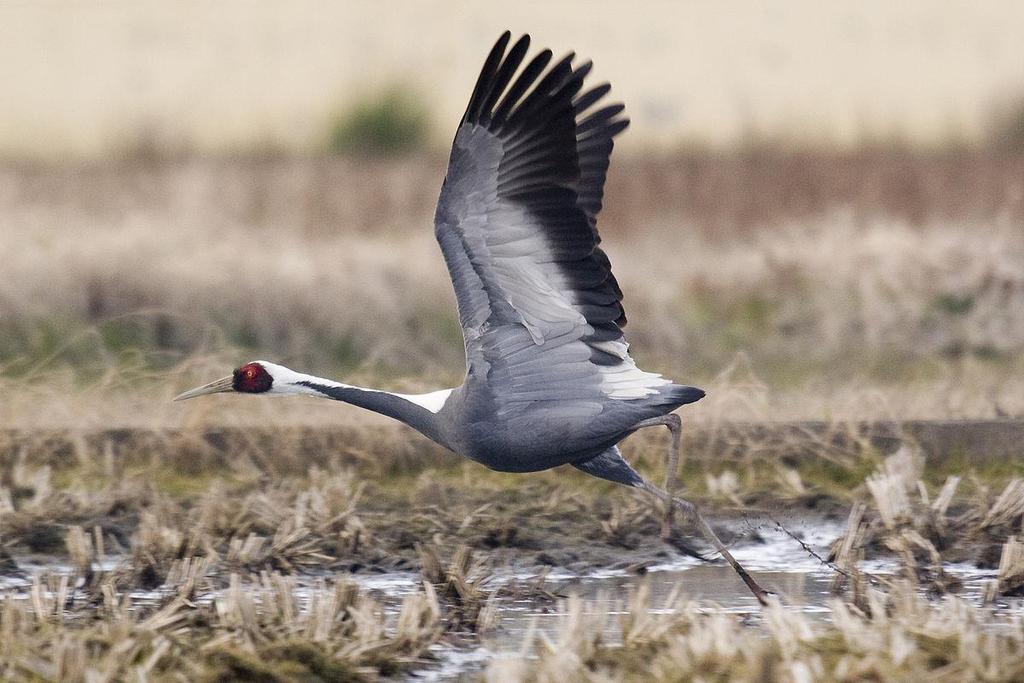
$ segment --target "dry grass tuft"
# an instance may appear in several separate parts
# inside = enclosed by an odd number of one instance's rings
[[[448,566],[444,567],[438,555],[438,549],[430,546],[419,546],[421,574],[425,583],[434,586],[445,607],[445,620],[446,628],[457,631],[483,632],[494,629],[497,622],[496,609],[490,599],[494,593],[485,587],[490,578],[490,573],[479,563],[475,563],[473,550],[463,544],[456,549]]]
[[[889,582],[860,572],[857,564],[866,557],[892,553],[898,557],[903,579],[940,595],[959,589],[958,580],[945,572],[944,566],[951,562],[967,562],[982,568],[994,568],[998,560],[999,576],[986,590],[990,600],[999,595],[1014,595],[1019,588],[1021,562],[1015,535],[1024,516],[1024,497],[1020,496],[1022,480],[1014,478],[1009,480],[999,495],[993,498],[988,484],[974,480],[974,496],[954,497],[962,479],[958,476],[949,476],[933,497],[927,484],[921,479],[924,461],[920,453],[910,448],[904,448],[888,458],[865,482],[874,506],[856,503],[850,513],[845,533],[833,545],[832,559],[837,570],[836,587],[849,580],[855,603],[863,602],[866,585]]]
[[[539,634],[535,659],[515,656],[496,659],[487,670],[487,681],[553,683],[618,680],[678,681],[683,680],[773,681],[848,680],[906,681],[931,679],[1013,681],[1024,675],[1024,633],[1019,620],[997,616],[950,596],[935,604],[924,599],[907,584],[899,583],[887,594],[871,589],[865,611],[836,600],[830,601],[831,621],[813,623],[806,616],[775,603],[764,612],[765,637],[753,637],[734,616],[692,602],[676,591],[653,610],[647,588],[642,585],[623,602],[621,615],[609,637],[605,618],[589,616],[598,609],[578,599],[571,599],[560,606],[565,618],[553,639]]]
[[[380,604],[360,593],[354,584],[339,580],[331,586],[324,582],[300,595],[291,578],[275,573],[262,573],[256,582],[243,585],[240,575],[231,573],[227,589],[209,604],[195,604],[186,590],[171,594],[150,606],[133,605],[131,599],[106,583],[98,607],[71,600],[66,575],[56,587],[34,582],[28,602],[6,597],[0,606],[0,672],[5,680],[111,681],[116,680],[240,680],[361,680],[394,673],[417,661],[441,635],[439,607],[431,591],[408,596],[396,620],[386,618]]]

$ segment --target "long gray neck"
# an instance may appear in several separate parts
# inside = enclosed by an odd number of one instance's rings
[[[271,373],[274,381],[268,393],[281,395],[296,394],[311,395],[344,402],[396,419],[412,427],[437,443],[447,446],[443,426],[444,417],[439,415],[453,390],[446,389],[425,394],[400,394],[344,384],[333,380],[296,372],[288,368],[265,361],[256,361]]]
[[[298,382],[303,386],[334,400],[345,402],[398,420],[412,427],[435,441],[439,440],[440,432],[436,414],[417,404],[396,394],[382,391],[347,386],[325,385],[312,380]]]
[[[447,389],[427,394],[417,395],[399,394],[353,386],[305,374],[290,384],[302,392],[342,401],[405,423],[422,434],[439,443],[444,444],[437,414],[451,390]]]

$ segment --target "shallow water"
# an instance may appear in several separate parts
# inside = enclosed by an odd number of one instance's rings
[[[607,617],[593,622],[605,625],[606,639],[614,642],[617,632],[615,620],[632,590],[644,583],[649,588],[651,609],[660,610],[677,587],[687,596],[704,603],[708,609],[738,614],[756,627],[762,611],[753,597],[727,564],[705,562],[680,554],[668,561],[647,567],[643,575],[623,569],[598,568],[579,574],[556,570],[543,574],[543,589],[558,597],[576,595],[585,599],[591,615]],[[522,651],[531,631],[553,635],[566,618],[554,601],[505,597],[496,602],[500,619],[496,629],[480,637],[468,633],[432,648],[437,664],[409,676],[416,680],[448,680],[479,671],[494,657]],[[731,549],[737,559],[755,574],[762,586],[778,594],[784,605],[814,618],[827,619],[833,571],[811,556],[779,529],[759,529],[760,543],[739,543]],[[341,578],[352,580],[383,603],[388,611],[397,612],[404,597],[421,589],[421,576],[413,571],[377,574],[316,574],[296,577],[299,595],[326,579]],[[22,558],[17,575],[0,576],[0,591],[16,598],[27,598],[35,575],[57,576],[74,574],[73,567]],[[842,524],[830,522],[804,522],[792,528],[807,545],[824,557],[829,544],[843,532]],[[996,576],[994,571],[983,571],[969,565],[949,564],[944,569],[964,582],[960,596],[980,603],[985,583]],[[495,571],[484,584],[490,591],[510,583],[526,584],[540,581],[536,569],[507,569]],[[863,563],[862,569],[874,574],[891,574],[898,568],[894,561],[876,560]],[[131,591],[135,604],[151,603],[166,597],[165,591]],[[94,568],[98,570],[113,570],[122,558],[110,557]],[[219,592],[211,592],[198,597],[198,602],[211,602]],[[1020,600],[1001,607],[1018,610]]]
[[[722,563],[710,564],[690,557],[680,556],[672,561],[648,567],[645,574],[639,575],[622,570],[599,569],[581,576],[551,573],[547,575],[548,583],[557,586],[559,595],[575,594],[585,599],[592,615],[605,617],[606,633],[606,641],[614,642],[618,632],[614,618],[624,613],[624,604],[633,589],[644,583],[649,588],[652,612],[661,610],[677,586],[689,597],[705,604],[707,608],[740,615],[749,624],[756,626],[761,620],[762,611],[756,600],[730,567]],[[781,530],[760,531],[763,542],[738,545],[731,549],[737,560],[754,573],[763,587],[776,593],[787,608],[824,620],[829,618],[828,600],[836,595],[829,590],[835,573],[805,551]],[[496,630],[481,637],[475,647],[436,647],[439,667],[417,674],[417,680],[448,680],[483,669],[492,658],[508,653],[521,653],[531,630],[554,635],[567,616],[551,604],[539,604],[534,601],[508,599],[499,604],[501,621]],[[980,604],[985,584],[996,576],[994,571],[984,571],[967,564],[947,564],[944,569],[964,582],[959,596]],[[844,526],[838,523],[815,523],[802,524],[796,531],[803,541],[822,556],[827,555],[828,545],[842,533]],[[864,570],[877,575],[894,574],[899,567],[894,560],[875,560],[863,563]],[[995,605],[997,609],[1021,609],[1022,601],[1016,600]],[[530,579],[529,575],[518,574],[513,577],[519,580]],[[386,581],[395,582],[398,577],[389,577]]]

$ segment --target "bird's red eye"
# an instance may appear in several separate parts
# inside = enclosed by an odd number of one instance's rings
[[[233,388],[237,391],[247,393],[260,393],[268,391],[271,387],[273,382],[272,378],[264,367],[257,363],[249,363],[237,369],[234,374]]]

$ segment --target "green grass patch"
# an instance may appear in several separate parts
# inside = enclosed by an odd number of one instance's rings
[[[331,152],[339,154],[365,156],[386,156],[411,153],[422,149],[427,145],[430,129],[430,117],[420,98],[400,86],[394,86],[378,94],[367,98],[340,114],[332,125],[329,136],[329,148]]]

